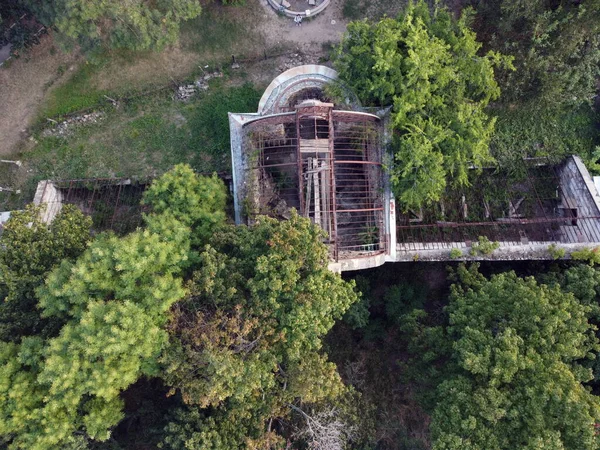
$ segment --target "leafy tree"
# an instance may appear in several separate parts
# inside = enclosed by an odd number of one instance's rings
[[[52,333],[54,328],[47,320],[43,320],[36,308],[37,300],[35,289],[42,284],[46,274],[65,259],[75,258],[84,251],[90,239],[91,218],[83,215],[74,205],[64,205],[59,213],[50,225],[42,221],[42,208],[29,205],[22,211],[14,211],[9,220],[4,226],[0,239],[0,296],[3,300],[0,304],[0,341],[18,341],[23,335],[30,335]]]
[[[462,283],[453,285],[448,311],[449,315],[448,338],[452,341],[450,372],[437,388],[437,404],[433,413],[431,428],[434,449],[597,448],[599,444],[595,426],[600,418],[600,401],[581,384],[592,379],[591,370],[583,367],[580,361],[594,356],[591,352],[599,349],[594,327],[588,323],[589,306],[582,305],[571,293],[565,293],[557,286],[540,285],[532,278],[519,278],[512,272],[492,276],[489,281],[475,271],[467,271],[463,266],[459,271]]]
[[[126,1],[110,0],[99,2],[92,2],[81,0],[22,0],[46,26],[53,26],[68,37],[74,39],[87,48],[102,44],[114,47],[139,50],[150,49],[160,49],[177,40],[181,22],[198,16],[201,11],[199,0],[161,0],[157,1],[141,0]]]
[[[197,178],[189,168],[179,167],[160,178],[147,196],[155,211],[146,217],[147,227],[121,238],[111,234],[104,234],[97,237],[76,261],[65,260],[46,277],[46,283],[37,290],[42,316],[65,323],[57,336],[45,341],[40,338],[26,338],[18,344],[0,343],[2,373],[0,377],[0,435],[10,441],[11,448],[43,449],[74,445],[82,439],[106,440],[110,435],[110,429],[122,419],[123,403],[119,394],[142,376],[156,376],[159,370],[158,359],[169,338],[164,328],[170,306],[185,295],[181,273],[188,263],[192,234],[189,224],[195,225],[200,213],[212,224],[219,223],[210,216],[222,217],[221,205],[217,199],[210,203],[210,189],[215,188],[215,198],[222,198],[223,185],[217,179]],[[187,197],[181,198],[179,186],[170,182],[182,173],[192,176],[179,178],[189,191]],[[60,231],[66,228],[58,218],[51,226]],[[70,235],[66,233],[56,235],[64,245]],[[160,190],[166,186],[173,188],[172,196]],[[204,179],[210,187],[208,191],[200,186]]]
[[[516,72],[503,72],[499,79],[502,85],[504,101],[521,103],[524,99],[537,103],[539,108],[573,106],[585,103],[590,104],[595,95],[597,79],[600,75],[600,2],[596,0],[583,0],[579,1],[565,0],[484,0],[475,3],[479,17],[477,21],[479,36],[486,41],[490,48],[515,56]]]
[[[122,418],[120,392],[143,375],[155,375],[158,369],[157,359],[167,340],[167,334],[161,327],[166,319],[165,313],[171,304],[185,295],[181,280],[177,278],[180,264],[188,257],[185,242],[190,230],[180,225],[178,231],[180,239],[165,240],[149,230],[138,231],[121,239],[112,235],[104,235],[95,240],[75,263],[65,261],[49,276],[46,285],[38,292],[43,315],[68,320],[58,336],[46,342],[26,340],[5,350],[3,385],[0,391],[2,424],[0,435],[12,436],[12,448],[45,449],[67,444],[74,439],[73,433],[84,431],[91,439],[106,440],[110,434],[109,429]]]
[[[501,66],[511,67],[510,61],[494,51],[482,56],[478,54],[481,47],[468,25],[470,16],[465,15],[456,21],[446,9],[436,9],[432,14],[423,0],[411,2],[398,19],[386,18],[375,24],[364,22],[351,22],[334,59],[342,81],[367,105],[393,105],[392,114],[394,164],[390,169],[394,192],[406,209],[416,207],[439,199],[449,182],[463,186],[468,184],[468,171],[471,165],[479,167],[492,161],[488,146],[494,127],[494,121],[483,111],[490,101],[498,98],[500,91],[494,77],[494,68]]]
[[[144,200],[153,207],[146,219],[146,227],[121,238],[111,234],[100,234],[75,261],[65,259],[36,291],[42,316],[63,322],[60,332],[50,338],[26,337],[17,342],[0,342],[0,439],[12,449],[78,448],[90,441],[105,441],[124,415],[123,391],[144,376],[165,378],[187,405],[176,412],[165,442],[171,448],[190,446],[220,449],[240,448],[265,449],[282,443],[282,438],[268,422],[289,416],[291,408],[301,402],[316,404],[334,399],[346,392],[335,367],[321,352],[321,338],[356,298],[353,286],[327,270],[327,253],[321,230],[296,214],[288,223],[262,218],[252,229],[223,225],[224,186],[215,178],[197,178],[189,168],[181,166],[164,175],[148,192]],[[205,239],[211,244],[198,249]],[[186,283],[183,277],[194,274]]]
[[[195,432],[171,437],[167,442],[184,442],[187,447],[223,449],[238,448],[255,448],[257,442],[271,439],[266,421],[290,415],[290,406],[296,402],[316,403],[331,400],[345,391],[335,366],[321,354],[321,338],[357,298],[352,285],[327,269],[327,248],[322,244],[323,232],[307,220],[294,213],[290,220],[282,222],[263,217],[251,228],[232,226],[215,234],[202,254],[188,289],[190,295],[175,305],[169,330],[173,343],[163,356],[165,382],[179,390],[185,403],[203,410],[190,413],[201,418],[203,425]],[[174,424],[171,430],[185,432],[185,426]]]
[[[154,182],[144,193],[143,203],[151,206],[152,210],[155,214],[162,214],[167,212],[179,221],[192,229],[194,243],[199,244],[205,243],[215,230],[223,226],[226,218],[225,211],[227,192],[224,184],[215,174],[211,177],[198,177],[189,166],[184,164],[179,164]]]

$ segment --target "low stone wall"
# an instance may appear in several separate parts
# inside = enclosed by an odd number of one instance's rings
[[[50,224],[62,208],[62,194],[51,181],[47,180],[39,181],[36,191],[33,202],[36,205],[40,205],[44,207],[44,209],[41,214],[43,222]]]
[[[331,0],[325,0],[318,6],[313,9],[308,9],[303,11],[294,11],[289,9],[283,8],[281,4],[276,0],[267,0],[270,5],[277,11],[287,16],[288,17],[293,18],[299,15],[304,18],[309,17],[313,17],[317,15],[325,9],[329,5]],[[306,13],[307,10],[311,13],[307,14]]]

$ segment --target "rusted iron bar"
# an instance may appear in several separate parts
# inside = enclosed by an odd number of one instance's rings
[[[438,228],[465,228],[471,226],[500,226],[505,225],[511,227],[514,225],[531,224],[556,223],[563,222],[571,220],[571,217],[559,217],[555,218],[518,219],[506,219],[501,221],[487,222],[457,222],[438,224],[402,225],[397,225],[397,229]],[[576,218],[579,220],[599,220],[600,216],[581,216]]]

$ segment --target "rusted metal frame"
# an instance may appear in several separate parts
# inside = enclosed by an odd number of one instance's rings
[[[330,162],[329,166],[330,178],[330,187],[331,193],[330,198],[332,215],[331,234],[330,239],[333,245],[334,251],[334,260],[338,261],[339,254],[338,243],[338,238],[337,234],[338,232],[337,213],[338,215],[337,206],[337,197],[335,169],[335,149],[334,145],[335,141],[335,127],[333,119],[333,111],[331,108],[328,112],[329,136],[328,148],[329,152],[329,158]]]
[[[338,210],[336,211],[340,213],[357,212],[365,212],[370,211],[368,212],[377,211],[383,211],[384,208],[380,207],[382,208],[368,208],[354,209]]]
[[[260,165],[261,168],[269,168],[278,167],[291,166],[295,166],[298,164],[296,163],[283,163],[279,164],[270,164]]]
[[[352,251],[351,249],[356,248],[361,249],[365,252],[367,252],[371,255],[377,254],[384,253],[384,250],[380,248],[376,250],[364,250],[364,247],[370,244],[355,244],[351,245],[340,245],[340,250],[345,251],[343,250]]]
[[[110,228],[112,229],[114,225],[114,221],[116,216],[122,189],[123,187],[122,183],[120,186],[119,184],[119,188],[116,201],[114,208],[113,214],[111,220]]]
[[[371,143],[370,134],[371,129],[368,123],[363,123],[363,132],[362,136],[364,149],[364,157],[365,159],[361,162],[367,162],[371,160],[371,151],[370,147]],[[368,170],[362,170],[366,181],[366,185],[368,193],[365,199],[368,205],[375,205],[375,200],[371,196],[372,192],[372,188],[370,176],[371,175]],[[379,236],[378,237],[379,244],[381,244],[382,234],[383,233],[382,224],[377,222],[377,217],[375,217],[375,221],[377,224],[378,232]],[[383,207],[379,208],[372,211],[382,211]]]
[[[527,176],[527,180],[529,183],[535,195],[535,197],[539,206],[543,213],[545,218],[547,218],[547,216],[543,205],[541,201],[541,199],[533,181],[527,164],[525,164],[525,167]]]
[[[367,121],[371,122],[375,122],[381,120],[376,116],[374,116],[367,113],[349,113],[342,111],[338,110],[334,110],[332,116],[334,121],[345,122],[363,122]]]
[[[296,115],[296,141],[297,169],[299,185],[299,197],[300,211],[300,215],[303,216],[305,211],[304,198],[304,186],[302,160],[302,156],[300,146],[301,137],[300,136],[300,119],[299,115]]]
[[[98,180],[96,180],[94,186],[94,188],[92,192],[92,195],[89,201],[88,202],[88,207],[91,211],[94,201],[94,199],[98,185]]]
[[[284,150],[296,148],[296,144],[294,143],[292,144],[286,144],[280,145],[282,144],[274,145],[265,145],[265,148],[268,149],[281,149],[283,150],[279,153],[284,153]],[[264,142],[270,142],[268,140]]]
[[[522,224],[547,223],[551,223],[564,221],[567,218],[561,217],[559,218],[555,218],[515,219],[509,219],[501,221],[481,222],[463,222],[443,223],[411,225],[397,225],[397,228],[404,228],[408,229],[412,228],[433,227],[463,228],[470,226],[494,226],[503,225],[512,226]],[[598,216],[581,216],[576,219],[600,219],[600,215]]]
[[[337,164],[348,164],[367,165],[371,165],[382,166],[381,162],[371,161],[350,160],[338,160],[334,162]]]
[[[72,188],[72,186],[73,182],[71,181],[70,180],[69,184],[66,197],[67,197],[66,201],[69,202],[70,200],[70,196]]]

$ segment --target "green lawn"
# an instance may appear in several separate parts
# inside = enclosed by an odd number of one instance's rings
[[[171,91],[144,98],[122,105],[117,109],[107,107],[105,119],[98,124],[81,126],[69,137],[38,137],[38,142],[33,150],[21,156],[28,170],[26,178],[20,182],[24,192],[21,197],[26,201],[31,199],[35,185],[40,179],[66,179],[104,177],[140,177],[155,176],[164,172],[177,163],[186,162],[199,172],[230,171],[230,154],[229,131],[227,112],[254,112],[261,94],[249,84],[239,87],[227,87],[219,80],[211,84],[208,92],[199,95],[186,103],[173,100]]]
[[[491,109],[490,114],[497,117],[496,130],[491,143],[491,150],[500,165],[505,168],[509,168],[515,165],[520,166],[521,157],[546,157],[555,162],[562,160],[566,155],[577,154],[583,158],[588,168],[592,169],[596,159],[593,154],[596,145],[600,144],[597,130],[598,116],[589,106],[562,112],[534,109],[523,105],[519,105],[512,108]]]

